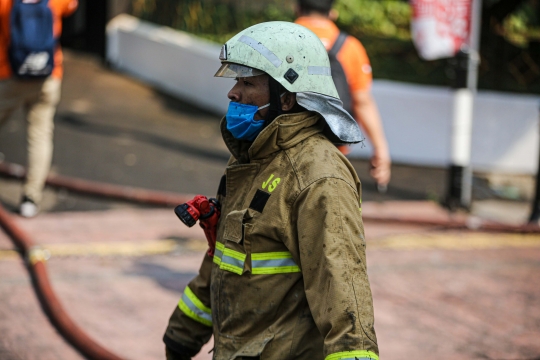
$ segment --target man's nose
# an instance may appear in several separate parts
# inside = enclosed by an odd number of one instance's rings
[[[236,102],[240,102],[241,98],[241,95],[238,88],[238,83],[236,83],[231,89],[228,93],[228,95],[227,95],[230,101]]]

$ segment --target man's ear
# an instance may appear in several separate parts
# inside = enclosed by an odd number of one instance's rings
[[[296,104],[296,93],[286,92],[283,97],[282,96],[281,103],[282,111],[287,112],[291,110]]]

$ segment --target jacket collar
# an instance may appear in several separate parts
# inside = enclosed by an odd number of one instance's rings
[[[321,116],[314,112],[305,111],[298,113],[281,115],[260,132],[256,139],[252,142],[237,140],[232,135],[226,128],[226,117],[222,118],[220,125],[223,138],[226,145],[233,156],[240,163],[247,163],[254,160],[261,160],[269,156],[278,151],[289,149],[309,137],[322,132],[325,123]]]

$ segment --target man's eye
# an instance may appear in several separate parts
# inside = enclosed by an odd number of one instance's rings
[[[248,86],[253,85],[249,82],[244,80],[243,83],[244,81],[244,85]]]

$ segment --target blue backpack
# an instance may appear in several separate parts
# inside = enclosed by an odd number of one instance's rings
[[[56,40],[53,35],[53,17],[52,12],[48,6],[48,0],[13,0],[13,6],[11,11],[10,24],[10,43],[8,51],[8,55],[13,72],[18,78],[28,79],[43,78],[49,76],[52,72],[54,65],[54,52],[56,45]]]

